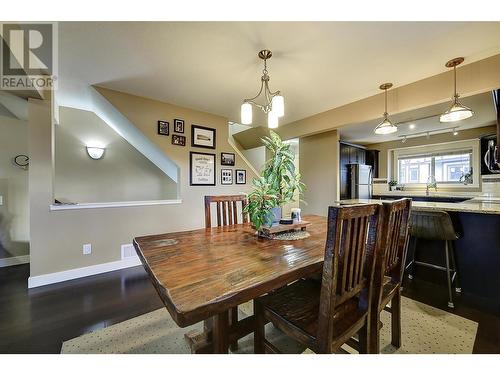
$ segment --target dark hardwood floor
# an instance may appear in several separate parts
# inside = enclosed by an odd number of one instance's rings
[[[29,272],[29,265],[21,265],[12,267],[0,268],[0,353],[59,353],[63,341],[76,337],[98,327],[105,327],[157,309],[163,306],[147,275],[141,266],[81,279],[28,290],[27,283]],[[500,353],[500,317],[467,306],[463,301],[457,300],[457,308],[452,312],[478,322],[479,326],[474,348],[474,353]],[[444,310],[450,311],[446,306],[446,288],[417,279],[410,282],[405,281],[403,295]]]

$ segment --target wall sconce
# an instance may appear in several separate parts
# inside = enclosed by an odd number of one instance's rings
[[[98,160],[102,158],[104,154],[105,149],[104,147],[90,146],[86,146],[87,154],[88,152],[89,157],[95,160]]]

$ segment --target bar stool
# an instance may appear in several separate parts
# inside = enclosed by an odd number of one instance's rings
[[[455,260],[454,247],[454,243],[459,237],[454,228],[449,214],[444,211],[435,211],[415,210],[411,212],[410,229],[410,233],[414,240],[414,247],[413,258],[406,267],[409,271],[408,278],[413,279],[414,266],[419,265],[429,267],[443,271],[447,273],[447,279],[449,296],[448,307],[454,308],[452,288],[455,281],[455,291],[460,294],[461,290],[459,286],[457,268]],[[415,254],[417,247],[417,239],[423,239],[444,241],[445,258],[446,262],[445,268],[440,265],[423,262],[415,260]],[[450,268],[450,259],[452,264],[453,268]]]

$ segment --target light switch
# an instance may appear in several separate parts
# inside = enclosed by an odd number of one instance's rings
[[[83,247],[83,253],[84,255],[88,255],[91,254],[92,250],[92,248],[91,244],[84,244]]]

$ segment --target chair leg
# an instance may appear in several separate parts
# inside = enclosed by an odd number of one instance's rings
[[[449,243],[450,250],[450,254],[453,265],[453,269],[455,270],[455,292],[460,293],[461,293],[461,289],[459,281],[459,276],[458,267],[456,261],[455,247],[453,242],[451,240]]]
[[[413,280],[414,274],[415,262],[415,258],[417,246],[417,237],[413,237],[413,241],[412,248],[413,248],[412,255],[412,259],[408,265],[407,264],[406,268],[409,269],[408,274],[408,278],[411,280]]]
[[[358,333],[359,339],[359,353],[362,354],[368,354],[369,352],[370,347],[368,327],[368,317],[367,320],[364,325],[359,331]]]
[[[237,324],[238,320],[238,307],[236,306],[230,310],[230,325],[234,327]],[[233,353],[234,352],[238,349],[238,341],[237,339],[230,343],[230,349]]]
[[[255,319],[254,342],[254,354],[264,354],[265,352],[264,348],[265,328],[265,320],[264,313],[262,307],[258,302],[254,300],[254,313]]]
[[[368,351],[371,354],[380,354],[380,328],[379,330],[380,313],[377,307],[371,309],[369,317],[369,341],[370,339]]]
[[[396,292],[391,301],[391,334],[392,336],[391,343],[394,347],[399,348],[401,347],[402,334],[401,329],[401,292],[399,288]]]
[[[448,303],[448,307],[453,308],[454,308],[453,298],[452,287],[451,272],[450,265],[450,261],[449,248],[448,241],[445,241],[445,248],[446,268],[447,279],[448,285],[449,299]]]

